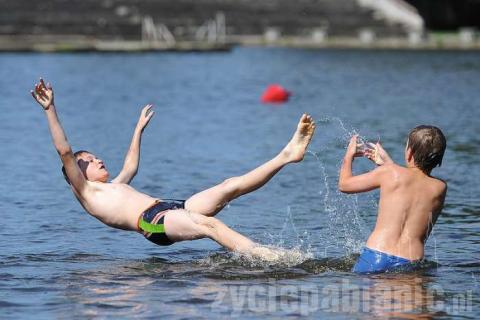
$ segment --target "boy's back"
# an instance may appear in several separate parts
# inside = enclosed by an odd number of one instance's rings
[[[379,168],[382,172],[381,176],[380,197],[377,221],[374,230],[366,243],[367,247],[411,260],[418,260],[424,257],[424,243],[441,211],[446,190],[446,185],[443,181],[429,176],[417,168],[405,168],[392,163],[384,165]]]

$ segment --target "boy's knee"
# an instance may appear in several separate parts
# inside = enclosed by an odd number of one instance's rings
[[[206,230],[207,235],[211,236],[209,237],[215,236],[221,223],[220,220],[217,219],[213,217],[206,217],[199,222],[202,227]]]
[[[193,227],[196,231],[202,237],[214,238],[217,228],[219,221],[218,219],[198,214],[194,213],[189,213],[189,216],[194,225]]]
[[[216,229],[221,222],[216,218],[212,217],[205,217],[204,221],[202,221],[202,225],[203,225],[209,228],[210,229]]]

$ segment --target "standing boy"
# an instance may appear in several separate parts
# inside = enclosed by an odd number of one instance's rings
[[[446,146],[446,140],[440,129],[433,126],[422,125],[410,130],[405,150],[405,167],[395,164],[379,144],[372,148],[368,148],[363,152],[357,152],[357,136],[352,137],[346,152],[340,172],[338,187],[341,192],[348,193],[360,193],[379,188],[380,192],[377,221],[374,229],[367,241],[366,245],[352,271],[359,273],[382,272],[395,269],[408,269],[424,257],[424,245],[442,209],[447,190],[447,186],[445,182],[430,175],[433,168],[441,165]],[[355,157],[364,155],[380,166],[370,172],[358,175],[352,175],[352,164]]]

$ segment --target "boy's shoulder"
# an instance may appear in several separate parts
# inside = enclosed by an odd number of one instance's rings
[[[382,171],[385,173],[395,173],[395,175],[400,175],[409,173],[408,172],[405,167],[403,167],[397,164],[392,162],[393,163],[387,163],[380,166],[376,169]]]
[[[408,174],[405,170],[405,168],[394,163],[387,163],[382,165],[375,168],[376,175],[378,176],[381,187],[389,186],[396,185],[405,179],[402,179]]]
[[[392,163],[385,164],[377,168],[381,173],[382,179],[382,184],[390,186],[398,186],[406,183],[410,183],[414,177],[409,169],[405,167],[392,162]]]
[[[448,187],[447,182],[444,180],[440,178],[432,176],[428,176],[432,179],[432,184],[434,184],[438,189],[441,193],[446,191]]]

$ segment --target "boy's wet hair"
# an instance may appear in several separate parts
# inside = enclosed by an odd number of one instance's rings
[[[63,165],[61,169],[64,177],[64,178],[69,185],[70,185],[70,182],[66,173],[65,167]],[[88,153],[90,152],[85,150],[81,150],[74,153],[75,160],[76,158],[77,160],[77,156],[79,156],[84,153]],[[78,163],[78,160],[77,161]]]
[[[426,125],[420,125],[411,130],[409,134],[407,147],[411,149],[413,156],[415,165],[423,171],[429,173],[434,167],[441,166],[446,146],[446,138],[440,129],[434,126]]]

